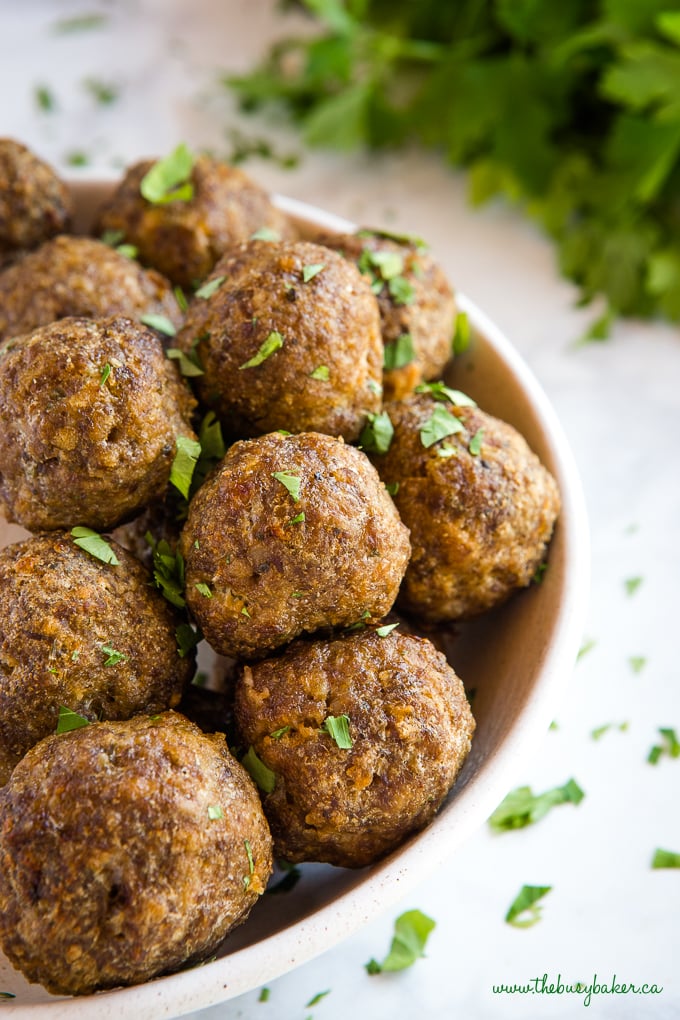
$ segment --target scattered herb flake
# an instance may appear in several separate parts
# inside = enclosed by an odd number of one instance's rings
[[[383,367],[385,371],[390,371],[400,369],[413,362],[416,358],[416,354],[412,336],[410,333],[401,333],[394,341],[386,343],[384,347],[384,352]]]
[[[469,348],[471,336],[471,331],[467,313],[463,312],[458,312],[454,322],[454,329],[452,341],[452,351],[454,355],[459,355]]]
[[[223,810],[221,805],[209,805],[207,809],[207,813],[210,820],[218,820],[223,818]]]
[[[320,365],[310,373],[310,378],[316,380],[325,382],[329,381],[329,369],[327,365]]]
[[[194,189],[190,180],[194,162],[194,157],[185,143],[180,143],[169,155],[155,162],[142,179],[140,186],[140,192],[143,198],[153,204],[165,204],[175,201],[191,201],[194,195]]]
[[[119,95],[118,88],[114,85],[105,83],[95,78],[86,78],[83,83],[84,88],[94,99],[99,105],[110,105],[116,101]]]
[[[106,362],[102,367],[100,371],[100,383],[99,385],[100,389],[104,387],[111,374],[112,369],[110,364]]]
[[[500,832],[526,827],[539,821],[555,806],[565,803],[579,804],[585,795],[583,791],[573,778],[562,786],[553,788],[535,796],[529,786],[518,787],[509,793],[489,818],[489,827],[495,831]]]
[[[628,660],[630,666],[632,670],[635,674],[639,674],[644,668],[647,662],[647,658],[643,656],[631,656]]]
[[[608,723],[609,724],[604,724],[592,730],[590,735],[593,740],[600,740],[603,735],[613,728],[614,724]],[[622,722],[615,727],[621,732],[625,732],[628,728],[628,722]]]
[[[462,391],[449,387],[442,381],[420,383],[416,388],[415,393],[426,393],[432,396],[436,400],[450,403],[455,406],[461,407],[465,406],[476,407],[476,402],[470,397]]]
[[[460,420],[449,412],[444,406],[438,404],[434,407],[431,415],[420,428],[420,437],[423,447],[429,448],[441,440],[462,431],[464,427]]]
[[[249,874],[252,876],[255,870],[253,857],[251,845],[249,839],[244,839],[244,845],[248,861],[249,870]]]
[[[268,1001],[271,993],[269,987],[264,986],[260,991],[257,1001],[263,1003]]]
[[[47,112],[53,112],[56,108],[56,103],[52,92],[46,85],[40,85],[35,87],[34,93],[36,102],[40,110]]]
[[[201,376],[205,373],[195,348],[188,353],[178,348],[168,348],[165,353],[167,358],[177,361],[179,370],[182,376],[189,378]]]
[[[436,925],[435,921],[419,910],[411,910],[401,914],[395,921],[393,937],[389,953],[381,963],[373,959],[364,966],[370,976],[384,972],[390,972],[399,971],[411,966],[419,959],[425,955],[424,950],[429,936]]]
[[[326,268],[325,264],[318,263],[316,264],[303,265],[302,278],[304,283],[308,282],[320,273]]]
[[[219,276],[205,283],[195,292],[195,297],[206,300],[212,296],[219,288],[225,280],[226,276]]]
[[[59,709],[59,715],[56,729],[56,733],[59,734],[67,732],[87,726],[90,721],[67,707],[62,705]]]
[[[650,764],[656,765],[661,757],[664,755],[674,759],[680,757],[680,746],[675,729],[666,727],[660,727],[658,731],[661,735],[662,739],[661,743],[652,747],[649,752],[647,760]]]
[[[300,477],[285,471],[272,472],[272,476],[285,487],[294,502],[299,502],[301,481]]]
[[[101,645],[101,651],[106,657],[103,666],[113,666],[123,661],[127,661],[128,657],[126,654],[120,652],[113,648],[111,644],[108,642]]]
[[[117,229],[107,229],[101,234],[100,241],[106,245],[114,248],[124,240],[125,234],[123,230]]]
[[[259,788],[265,793],[272,793],[276,785],[276,774],[260,759],[252,746],[250,746],[247,752],[241,759],[241,763]]]
[[[184,608],[186,604],[184,596],[185,570],[184,560],[179,550],[173,552],[168,542],[163,539],[156,542],[148,532],[145,537],[152,550],[154,583],[169,603],[179,608]]]
[[[331,736],[340,749],[349,749],[354,745],[349,730],[349,717],[344,714],[337,716],[329,715],[325,720],[321,728]]]
[[[408,305],[412,304],[416,296],[416,290],[412,283],[403,276],[396,276],[388,281],[388,290],[396,305]]]
[[[383,391],[383,387],[380,383],[373,379],[369,379],[366,384],[368,389],[375,395],[382,395]]]
[[[331,990],[329,989],[324,991],[320,992],[315,995],[305,1004],[305,1008],[310,1008],[315,1006],[330,994]]]
[[[249,619],[251,618],[251,615],[247,607],[244,605],[241,609],[241,615],[243,615]]]
[[[247,361],[239,366],[239,370],[247,369],[259,366],[284,345],[284,341],[282,335],[277,331],[272,331],[261,345],[257,353]]]
[[[194,471],[201,452],[201,445],[197,440],[179,434],[176,438],[176,451],[170,474],[170,483],[188,500],[190,489]]]
[[[127,258],[133,260],[138,256],[138,249],[135,245],[129,244],[119,244],[116,249],[117,252]]]
[[[399,492],[400,483],[397,481],[390,483],[384,483],[385,489],[390,496],[394,496]]]
[[[260,228],[251,235],[250,236],[250,240],[258,240],[272,242],[277,242],[281,241],[281,235],[276,231],[265,226]]]
[[[305,521],[305,512],[301,512],[289,520],[285,526],[287,527],[292,526]]]
[[[596,646],[597,642],[594,638],[587,638],[583,643],[579,649],[577,656],[577,661],[581,660],[588,653]]]
[[[479,428],[469,441],[468,448],[469,451],[472,456],[479,456],[481,449],[484,432],[484,428]],[[546,567],[546,564],[541,564],[537,572],[538,574],[540,570],[539,579],[540,581],[542,574]],[[536,579],[536,574],[533,578]]]
[[[73,32],[84,31],[100,28],[108,23],[108,17],[102,13],[94,13],[89,14],[77,15],[72,17],[61,19],[53,23],[52,30],[58,34],[64,34]]]
[[[74,150],[66,154],[65,159],[68,165],[74,167],[81,167],[88,166],[90,162],[90,158],[88,154],[81,150]]]
[[[193,628],[189,623],[180,623],[175,631],[176,641],[180,658],[185,658],[199,643],[202,639],[202,635],[200,631]]]
[[[76,649],[72,652],[71,657],[71,661],[73,662],[77,662],[80,656],[80,650]]]
[[[383,454],[388,451],[394,434],[394,428],[387,412],[383,411],[379,413],[367,413],[367,423],[360,434],[359,441],[360,448],[369,453]]]
[[[638,576],[639,577],[632,577],[625,580],[624,583],[625,589],[628,596],[632,596],[639,588],[643,582],[643,578]]]
[[[680,853],[657,848],[655,849],[651,864],[652,869],[680,868]]]
[[[178,306],[183,314],[188,310],[189,304],[187,297],[183,289],[180,285],[175,285],[173,288],[173,295],[174,295]]]
[[[16,998],[16,994],[9,992],[4,991],[0,992],[0,999],[7,999],[7,1000]]]
[[[298,883],[302,876],[302,872],[297,865],[294,865],[282,860],[277,862],[280,869],[285,872],[284,876],[272,887],[267,888],[267,893],[279,894],[288,892]]]
[[[70,533],[74,540],[75,544],[94,557],[105,563],[115,566],[119,565],[119,561],[108,540],[88,527],[78,526],[71,529]]]
[[[168,317],[161,314],[149,313],[140,317],[140,322],[168,336],[174,337],[177,331],[174,325]]]
[[[537,905],[539,900],[552,890],[552,886],[536,886],[524,885],[510,906],[505,916],[505,921],[515,927],[526,928],[533,926],[540,920],[541,907]]]
[[[207,583],[201,582],[197,582],[193,585],[199,593],[206,598],[212,598],[212,592],[210,588]]]
[[[395,629],[399,626],[399,622],[396,623],[388,624],[377,628],[375,632],[379,637],[384,638]]]
[[[291,730],[291,725],[286,725],[279,728],[269,734],[270,738],[274,740],[279,740],[284,735]]]

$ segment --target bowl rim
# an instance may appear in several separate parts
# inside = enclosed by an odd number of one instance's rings
[[[456,849],[480,827],[499,803],[499,791],[508,790],[530,758],[542,734],[546,733],[576,660],[584,629],[590,579],[590,552],[587,516],[582,486],[566,434],[541,384],[505,335],[472,301],[457,291],[457,308],[467,313],[473,331],[483,335],[515,377],[531,405],[542,430],[562,498],[561,524],[568,553],[569,574],[552,632],[553,636],[540,668],[540,682],[534,685],[521,709],[520,718],[456,797],[456,811],[440,815],[403,850],[370,867],[371,882],[362,881],[294,924],[215,961],[141,984],[81,997],[55,998],[48,1002],[26,1004],[6,1002],[2,1014],[25,1020],[136,1020],[141,1014],[148,1020],[176,1017],[226,1001],[269,982],[332,948],[392,906],[448,860]],[[272,200],[285,214],[333,232],[351,232],[358,228],[351,221],[296,199],[275,195]],[[101,177],[66,181],[77,194],[112,185],[118,178]]]

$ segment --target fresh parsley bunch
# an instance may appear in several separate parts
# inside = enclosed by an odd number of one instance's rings
[[[246,77],[226,79],[248,109],[274,101],[282,104],[302,127],[307,144],[343,148],[397,146],[415,141],[440,151],[453,165],[468,167],[471,200],[478,204],[499,193],[519,204],[556,239],[561,270],[579,285],[583,304],[603,294],[607,310],[591,331],[592,338],[604,337],[614,314],[680,317],[680,0],[456,0],[455,4],[431,0],[305,0],[302,5],[324,25],[321,35],[286,40],[273,48],[264,64]]]

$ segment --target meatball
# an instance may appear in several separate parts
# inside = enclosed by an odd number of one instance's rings
[[[108,230],[122,231],[126,240],[137,247],[141,261],[156,268],[175,283],[189,289],[207,276],[223,253],[231,246],[247,239],[260,228],[271,228],[283,237],[293,236],[293,229],[283,214],[273,206],[266,192],[242,171],[207,156],[197,156],[190,177],[193,195],[190,200],[177,200],[154,204],[143,198],[140,189],[143,178],[154,165],[154,161],[141,162],[130,168],[118,188],[99,213],[97,232]]]
[[[155,333],[123,317],[101,319],[66,318],[0,345],[0,503],[10,517],[30,530],[50,530],[79,524],[102,530],[132,516],[153,499],[162,495],[167,487],[179,436],[194,438],[188,422],[194,402],[174,366],[166,357]]]
[[[27,754],[0,795],[0,942],[8,958],[27,978],[58,994],[87,994],[99,989],[139,983],[209,956],[234,926],[244,920],[266,885],[272,866],[271,839],[253,782],[228,751],[222,734],[208,736],[179,714],[170,711],[159,716],[140,716],[125,722],[103,722],[45,739]]]
[[[32,153],[27,147],[11,139],[0,137],[0,265],[10,260],[17,254],[35,247],[45,240],[61,232],[69,230],[72,214],[72,201],[67,187],[57,176],[51,167]]]
[[[435,385],[435,391],[445,398],[445,403],[426,392],[385,406],[394,426],[394,437],[387,453],[373,457],[384,483],[396,489],[394,499],[403,522],[410,528],[413,553],[399,596],[399,607],[433,623],[476,615],[504,601],[514,590],[529,584],[544,556],[561,505],[556,483],[515,428],[464,402],[463,396]]]
[[[374,231],[361,230],[354,234],[322,235],[320,243],[337,250],[353,261],[370,280],[379,302],[383,342],[385,346],[383,385],[386,399],[400,399],[414,389],[421,381],[438,378],[452,355],[452,343],[456,308],[452,290],[440,266],[428,252],[422,242],[406,238],[400,239]]]
[[[194,654],[179,656],[175,631],[183,619],[152,586],[149,574],[135,558],[111,541],[109,545],[119,563],[107,564],[79,547],[68,533],[59,532],[30,538],[0,550],[0,784],[6,782],[14,765],[30,747],[55,730],[61,705],[91,720],[128,718],[136,713],[160,711],[177,705],[194,669]]]
[[[219,653],[240,657],[258,656],[287,642],[298,635],[324,627],[350,625],[362,619],[379,618],[391,609],[410,554],[408,533],[372,465],[361,451],[321,434],[308,433],[291,436],[272,434],[232,445],[220,466],[193,498],[179,546],[186,565],[186,600],[207,640]]]
[[[279,656],[243,668],[236,692],[236,718],[243,740],[275,775],[273,790],[264,794],[263,805],[271,827],[276,855],[292,862],[315,860],[348,867],[362,867],[383,856],[430,821],[450,789],[469,751],[474,723],[462,683],[444,657],[425,639],[391,633],[381,638],[376,632],[366,631],[332,641],[296,642]],[[336,729],[344,722],[348,728],[343,735]]]
[[[306,242],[278,243],[253,240],[231,251],[217,264],[213,276],[217,289],[206,299],[197,298],[191,305],[177,343],[187,351],[194,349],[205,372],[195,380],[200,397],[213,408],[231,434],[244,437],[284,428],[293,431],[318,431],[352,440],[358,439],[368,413],[381,409],[382,348],[378,308],[370,288],[355,267],[328,249]]]
[[[28,332],[62,318],[76,316],[91,318],[124,315],[138,320],[147,315],[162,315],[178,327],[181,322],[181,313],[168,281],[154,271],[144,270],[138,263],[99,241],[81,237],[61,236],[45,244],[0,274],[0,339]]]

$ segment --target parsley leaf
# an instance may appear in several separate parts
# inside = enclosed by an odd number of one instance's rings
[[[178,549],[175,553],[165,539],[156,542],[148,532],[145,539],[152,549],[153,569],[153,578],[156,586],[170,603],[178,608],[184,608],[186,604],[184,596],[185,574],[185,567],[184,560]]]
[[[155,162],[142,179],[140,186],[140,192],[143,198],[153,204],[164,204],[175,201],[190,201],[195,193],[190,180],[195,158],[184,142],[180,143],[169,155]]]
[[[89,528],[81,526],[73,527],[70,533],[74,540],[75,544],[94,557],[104,562],[114,566],[119,565],[119,561],[114,551],[111,547],[107,539],[103,538],[101,535]]]
[[[353,742],[349,730],[349,716],[344,715],[336,716],[328,715],[322,726],[322,730],[329,734],[340,749],[351,749]]]
[[[89,720],[65,706],[60,706],[56,732],[58,734],[69,732],[76,729],[84,727],[90,724]]]
[[[459,355],[469,348],[471,337],[471,330],[468,318],[467,313],[463,312],[458,312],[454,324],[454,330],[452,342],[452,351],[454,355]]]
[[[579,804],[585,795],[583,791],[573,778],[561,787],[553,788],[539,795],[534,795],[528,786],[518,787],[509,793],[489,818],[489,827],[498,832],[507,831],[524,827],[537,822],[545,816],[554,806],[565,803]]]
[[[169,478],[171,484],[188,500],[193,474],[201,452],[201,444],[196,440],[179,434],[176,438],[176,451]]]
[[[464,406],[477,407],[476,402],[466,394],[459,390],[453,389],[449,387],[441,381],[422,383],[416,387],[415,393],[426,393],[433,397],[436,401],[448,402],[456,406]]]
[[[101,646],[101,652],[105,655],[104,666],[113,666],[123,661],[127,661],[128,656],[114,649],[111,644],[108,642]]]
[[[362,431],[359,438],[359,447],[369,453],[385,454],[389,449],[394,433],[394,428],[387,412],[383,411],[377,414],[372,412],[367,414],[367,422]]]
[[[624,584],[627,595],[631,596],[635,594],[643,582],[643,577],[632,577],[625,580]]]
[[[175,631],[179,657],[184,659],[199,643],[202,639],[202,633],[197,629],[195,630],[189,623],[180,623]]]
[[[424,956],[424,950],[429,936],[437,923],[419,910],[411,910],[401,914],[395,921],[394,928],[394,934],[389,953],[381,963],[373,959],[364,966],[370,976],[384,972],[390,972],[399,971],[411,966],[419,959]]]
[[[177,331],[174,325],[168,317],[161,314],[148,313],[140,317],[140,322],[168,336],[175,336]]]
[[[680,868],[680,853],[657,848],[654,853],[651,865],[652,869]]]
[[[326,268],[325,264],[316,263],[318,264],[308,264],[303,266],[302,275],[303,282],[307,283],[320,273]]]
[[[385,371],[395,370],[406,366],[415,360],[416,355],[412,337],[410,333],[403,333],[393,341],[385,344],[383,366]]]
[[[540,920],[541,907],[537,905],[538,901],[551,891],[552,887],[524,885],[510,906],[505,916],[505,921],[515,927],[524,928],[531,927]]]
[[[265,793],[272,793],[276,785],[276,774],[260,759],[252,746],[250,746],[247,752],[241,759],[241,763],[259,788]]]
[[[327,365],[318,365],[310,374],[309,378],[319,381],[329,381],[329,369]]]
[[[476,456],[480,455],[484,432],[484,428],[479,428],[471,438],[468,445],[468,450],[472,456]],[[547,565],[542,563],[540,566],[545,570]]]
[[[294,502],[299,502],[301,481],[300,477],[289,472],[283,471],[272,472],[272,476],[285,487]]]
[[[220,287],[227,277],[224,276],[219,276],[203,284],[195,293],[195,297],[206,300],[212,296]]]
[[[208,818],[211,820],[218,820],[223,818],[223,810],[221,805],[209,805],[207,809]]]
[[[659,729],[662,739],[661,743],[652,747],[649,752],[647,760],[650,764],[656,765],[662,756],[667,756],[674,759],[680,757],[680,744],[675,729],[671,728],[664,728],[660,727]]]
[[[422,445],[427,449],[444,438],[463,431],[464,427],[460,420],[449,412],[443,405],[437,404],[434,408],[431,415],[423,424],[420,429],[420,437]]]
[[[204,371],[197,352],[194,347],[188,353],[178,348],[168,348],[165,353],[167,358],[177,361],[181,375],[188,378],[204,375]]]
[[[239,370],[242,370],[259,366],[284,345],[284,341],[282,335],[276,331],[272,331],[261,345],[257,353],[243,364],[239,366]]]

